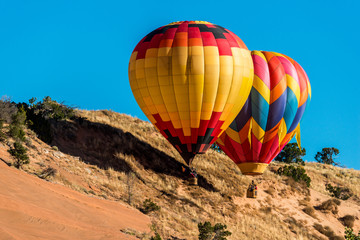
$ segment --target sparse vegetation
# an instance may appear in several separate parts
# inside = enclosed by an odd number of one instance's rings
[[[12,121],[10,125],[10,128],[9,133],[11,137],[20,142],[21,141],[25,141],[25,129],[24,131],[26,124],[26,112],[23,106],[20,106],[18,110],[12,117]]]
[[[255,204],[244,202],[244,191],[252,180],[242,175],[234,163],[224,155],[212,151],[196,157],[194,164],[199,174],[199,186],[191,187],[184,183],[181,173],[181,168],[184,164],[180,156],[150,123],[111,111],[84,111],[74,110],[81,121],[51,121],[54,141],[47,145],[37,139],[35,134],[27,136],[37,148],[27,148],[32,161],[25,170],[44,177],[49,181],[61,183],[74,190],[112,201],[122,201],[141,208],[145,199],[149,199],[162,209],[148,216],[157,224],[157,235],[163,239],[182,239],[193,240],[198,239],[198,223],[210,218],[213,223],[220,222],[225,223],[232,234],[228,239],[293,239],[295,233],[298,239],[320,239],[319,234],[311,230],[314,221],[312,213],[322,222],[325,215],[308,207],[313,206],[310,202],[318,202],[318,196],[312,194],[310,201],[309,189],[303,181],[297,182],[291,177],[287,178],[274,174],[279,167],[288,166],[287,164],[275,162],[269,167],[275,171],[267,171],[257,178],[261,197],[266,190],[265,199],[259,198],[254,201]],[[303,166],[311,180],[311,188],[326,195],[324,182],[347,187],[356,195],[358,191],[358,171],[311,162]],[[58,174],[46,176],[48,166],[58,169]],[[341,216],[327,215],[333,221]],[[68,132],[74,136],[75,141],[68,137]],[[337,221],[336,233],[341,224]],[[57,146],[63,153],[50,146]],[[153,238],[158,237],[153,230]],[[82,133],[81,138],[77,136],[78,132]],[[289,166],[298,167],[297,163]],[[355,229],[359,228],[356,220]],[[346,204],[354,204],[351,200]],[[151,235],[147,235],[145,239],[149,239]],[[129,229],[128,234],[134,234]],[[302,199],[298,203],[295,199]],[[339,213],[343,213],[339,207]],[[32,132],[27,130],[27,134]]]
[[[315,223],[314,226],[314,228],[322,234],[326,236],[331,240],[340,240],[343,238],[341,237],[336,235],[334,231],[328,226],[325,226],[325,227],[317,223]]]
[[[306,183],[307,187],[310,187],[311,180],[309,176],[306,173],[305,169],[299,166],[290,165],[288,166],[284,166],[279,168],[276,173],[279,175],[281,175],[288,176],[292,178],[297,182],[302,181],[305,183]]]
[[[127,175],[127,180],[126,182],[128,194],[128,201],[127,201],[130,206],[132,203],[133,191],[133,187],[135,179],[135,174],[133,172],[129,172]]]
[[[162,240],[162,239],[159,234],[160,233],[155,232],[155,236],[153,236],[149,239],[152,240]]]
[[[29,162],[29,158],[27,154],[27,149],[19,142],[15,142],[13,147],[11,147],[8,151],[15,159],[15,163],[14,165],[15,167],[20,169],[24,164],[28,164]]]
[[[346,240],[360,240],[360,229],[359,232],[357,236],[355,233],[354,233],[352,228],[345,228],[345,236],[344,236]]]
[[[47,167],[47,168],[43,170],[40,174],[38,174],[39,177],[43,179],[47,179],[51,177],[54,177],[56,175],[57,171],[56,169],[51,167]]]
[[[318,210],[328,213],[332,212],[330,213],[337,214],[338,212],[338,206],[342,203],[337,199],[330,199],[322,203],[318,206],[315,208]]]
[[[297,163],[303,165],[305,164],[302,158],[302,157],[306,155],[306,149],[302,147],[301,151],[296,143],[288,143],[283,149],[280,153],[275,159],[277,161],[287,163]]]
[[[213,227],[210,222],[206,221],[206,222],[198,224],[199,236],[199,240],[226,240],[228,235],[229,237],[231,234],[231,232],[227,231],[227,226],[223,224],[219,223],[216,223]]]
[[[315,160],[320,163],[337,166],[339,165],[339,163],[335,161],[336,156],[339,154],[339,150],[333,147],[329,148],[323,148],[321,152],[317,152],[317,153],[315,156]]]
[[[309,205],[307,206],[302,210],[305,212],[305,213],[314,218],[317,219],[317,218],[314,207],[313,207]]]
[[[73,108],[64,104],[65,103],[58,103],[57,101],[53,100],[48,96],[47,96],[43,98],[43,100],[36,103],[36,98],[33,98],[29,100],[30,105],[30,109],[33,110],[34,114],[39,115],[44,118],[47,119],[61,120],[70,119],[74,117],[75,116]]]
[[[354,227],[355,217],[356,216],[350,215],[345,215],[344,217],[340,218],[339,219],[345,227],[352,228]]]
[[[76,116],[73,108],[64,104],[65,103],[59,103],[52,99],[48,96],[45,96],[42,101],[35,102],[37,101],[36,97],[29,100],[29,104],[25,103],[17,104],[23,107],[26,111],[26,115],[28,119],[28,124],[29,128],[36,132],[40,139],[48,143],[52,142],[52,136],[50,124],[50,120],[59,121],[68,119],[72,119]]]
[[[17,112],[17,108],[15,103],[11,101],[10,97],[4,96],[0,99],[0,119],[9,124],[11,123],[13,115],[15,115]]]
[[[0,142],[4,142],[7,138],[6,134],[4,132],[4,120],[0,119]]]
[[[352,195],[350,189],[342,187],[336,186],[332,186],[330,183],[325,185],[326,189],[330,194],[333,197],[343,200],[345,200],[349,199]]]
[[[144,200],[142,208],[140,209],[143,213],[147,214],[154,211],[159,211],[160,209],[160,207],[150,199],[145,199],[147,200]]]

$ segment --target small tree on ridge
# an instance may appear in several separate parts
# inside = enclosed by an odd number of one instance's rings
[[[329,148],[323,148],[321,152],[317,152],[316,157],[315,155],[315,160],[320,163],[337,166],[339,166],[339,163],[334,160],[336,158],[335,156],[339,154],[339,150],[333,147]]]

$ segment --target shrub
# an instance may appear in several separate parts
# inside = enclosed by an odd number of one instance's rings
[[[8,151],[15,159],[15,164],[14,164],[16,168],[21,168],[24,164],[28,164],[29,162],[29,158],[27,154],[27,149],[19,142],[15,142],[13,147],[11,147]]]
[[[59,103],[47,96],[43,100],[36,103],[36,97],[29,100],[30,105],[24,103],[20,104],[26,107],[27,111],[27,116],[29,120],[29,127],[38,134],[39,138],[44,141],[48,143],[52,142],[52,136],[50,124],[51,119],[56,121],[69,119],[73,119],[75,115],[73,108],[66,105],[62,103]]]
[[[352,228],[345,228],[345,236],[344,236],[346,240],[360,240],[360,230],[357,236],[355,233],[354,233]]]
[[[298,181],[303,181],[307,186],[308,187],[310,186],[311,180],[309,176],[307,175],[305,170],[303,167],[290,165],[288,166],[281,167],[277,170],[276,174],[281,175],[292,177],[295,181],[300,182]]]
[[[231,234],[232,233],[226,230],[227,226],[219,223],[217,223],[213,226],[212,227],[211,223],[206,221],[206,222],[198,224],[199,236],[199,240],[226,240],[228,235],[229,237]]]
[[[29,100],[30,104],[32,104],[31,108],[34,109],[34,113],[41,116],[46,119],[50,119],[61,120],[70,119],[74,117],[74,109],[62,103],[59,103],[54,100],[53,100],[48,96],[47,96],[43,98],[43,101],[41,101],[35,104],[35,102],[34,98]]]
[[[24,107],[22,105],[18,110],[15,115],[12,116],[12,121],[10,125],[10,129],[9,132],[10,136],[14,138],[17,141],[25,141],[25,131],[24,131],[26,119],[26,112]]]
[[[350,228],[352,228],[354,225],[355,220],[355,216],[351,215],[345,215],[344,217],[340,218],[339,219],[344,226]]]
[[[353,194],[351,193],[350,189],[337,186],[333,186],[330,184],[326,184],[325,186],[327,191],[329,191],[331,196],[342,200],[346,200],[350,198]]]
[[[288,163],[298,163],[302,165],[304,165],[305,164],[302,158],[302,156],[306,155],[306,151],[305,148],[302,148],[301,151],[296,143],[288,143],[283,149],[280,153],[275,159],[276,161]]]
[[[146,199],[143,203],[143,207],[139,210],[145,214],[147,214],[151,212],[160,210],[160,206],[159,206],[150,199]]]
[[[57,170],[51,167],[48,167],[39,174],[38,175],[39,177],[43,179],[47,179],[47,178],[55,176],[57,172]]]
[[[162,240],[160,236],[157,232],[155,232],[155,236],[153,236],[149,239],[152,240]]]
[[[309,206],[306,206],[303,210],[305,213],[314,218],[317,219],[317,216],[316,216],[314,207],[307,205]]]
[[[322,203],[318,206],[315,208],[324,212],[332,212],[333,214],[337,214],[338,212],[338,205],[342,204],[341,203],[338,199],[330,199]]]
[[[332,229],[328,226],[323,227],[323,226],[317,223],[315,223],[313,227],[322,234],[326,236],[330,239],[335,239],[337,237]]]

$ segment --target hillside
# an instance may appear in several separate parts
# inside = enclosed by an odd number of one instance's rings
[[[211,150],[195,159],[194,163],[199,175],[199,186],[188,186],[181,172],[181,167],[184,163],[177,151],[160,135],[150,123],[126,115],[108,111],[78,111],[76,120],[52,121],[51,126],[53,138],[51,144],[43,143],[33,131],[27,130],[28,139],[27,144],[31,163],[22,168],[33,177],[0,162],[0,181],[6,188],[0,187],[0,201],[15,203],[6,208],[0,207],[0,238],[11,239],[21,239],[19,225],[29,230],[42,228],[51,229],[50,234],[56,233],[57,239],[81,239],[114,239],[113,235],[104,235],[100,238],[101,232],[121,235],[121,239],[126,239],[124,234],[131,238],[149,239],[150,220],[133,208],[141,208],[144,200],[148,198],[160,206],[161,210],[149,214],[152,226],[164,239],[198,239],[197,223],[206,221],[224,223],[233,234],[227,239],[343,239],[344,227],[339,218],[349,214],[356,217],[353,228],[357,232],[360,228],[360,171],[346,169],[314,163],[307,163],[305,168],[312,180],[310,190],[288,178],[276,175],[272,172],[283,164],[273,162],[263,176],[251,177],[243,176],[232,161],[224,155]],[[339,206],[331,206],[338,211],[329,212],[313,208],[332,198],[325,189],[325,183],[348,187],[355,195],[346,201],[340,201]],[[253,178],[259,185],[258,199],[245,199],[245,190]],[[11,157],[6,155],[7,145],[1,145],[1,157],[4,162],[11,163]],[[35,208],[34,204],[41,208],[37,219],[34,215],[20,216]],[[16,210],[19,217],[9,221],[2,214]],[[59,205],[48,204],[54,197]],[[76,227],[76,231],[72,228],[65,226],[64,222]],[[127,214],[135,217],[133,224]],[[132,210],[123,206],[130,203]],[[90,231],[83,231],[85,226]]]

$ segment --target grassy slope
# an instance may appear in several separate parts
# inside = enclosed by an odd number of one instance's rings
[[[336,235],[343,235],[344,228],[337,218],[350,214],[360,217],[359,195],[360,191],[360,175],[358,171],[311,163],[307,164],[305,168],[313,180],[310,191],[298,184],[276,175],[268,169],[263,176],[252,178],[242,176],[240,172],[228,157],[210,150],[206,154],[198,156],[193,163],[199,174],[199,186],[188,186],[181,173],[181,167],[184,163],[178,153],[155,129],[151,124],[130,116],[109,111],[78,111],[78,115],[84,119],[62,122],[53,124],[54,138],[52,145],[56,145],[59,151],[45,144],[29,131],[30,139],[28,145],[32,163],[24,168],[27,172],[39,175],[48,167],[55,168],[58,172],[47,180],[60,183],[80,192],[102,198],[127,202],[129,201],[129,184],[131,188],[131,205],[140,208],[142,203],[146,198],[150,198],[161,207],[161,211],[150,214],[154,225],[164,240],[173,236],[185,239],[197,239],[197,223],[205,221],[225,223],[233,234],[229,239],[328,239],[312,226],[316,223],[330,227]],[[305,208],[315,206],[330,198],[324,186],[327,182],[333,184],[340,184],[350,188],[356,196],[340,204],[338,214],[326,213],[316,210],[309,215],[302,210]],[[245,190],[253,178],[259,183],[259,199],[248,199],[244,198]],[[277,169],[282,164],[272,163],[269,169]],[[360,222],[357,218],[354,229],[358,231],[360,227]]]

